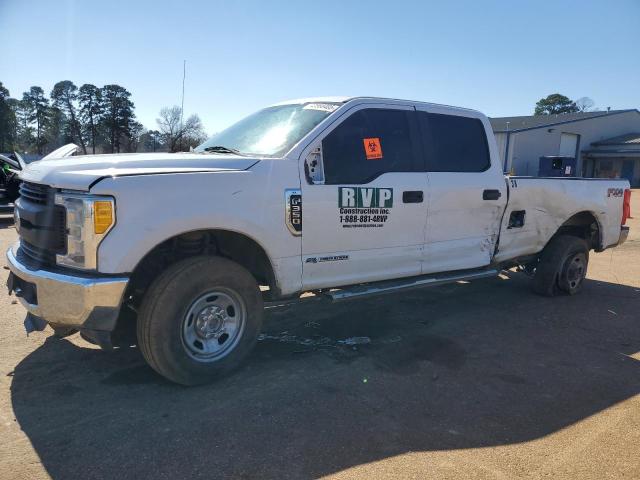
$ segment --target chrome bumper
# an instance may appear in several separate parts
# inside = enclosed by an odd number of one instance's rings
[[[110,331],[114,329],[129,277],[102,277],[86,275],[79,271],[78,276],[30,268],[19,260],[17,254],[19,243],[15,243],[6,253],[9,269],[16,278],[10,278],[8,284],[10,291],[13,290],[27,311],[51,324],[102,331]]]
[[[621,226],[620,236],[616,246],[620,246],[621,245],[627,240],[629,233],[629,227],[627,226]]]

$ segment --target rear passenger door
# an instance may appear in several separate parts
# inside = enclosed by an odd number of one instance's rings
[[[429,212],[427,222],[423,273],[475,268],[485,266],[490,263],[495,248],[501,218],[507,199],[506,185],[500,164],[492,165],[487,132],[491,132],[487,119],[474,112],[457,111],[453,115],[445,107],[426,107],[418,106],[417,111],[424,148],[429,185],[428,196]]]
[[[421,268],[427,208],[425,197],[427,174],[418,164],[422,159],[418,125],[413,105],[355,105],[312,142],[302,155],[301,169],[303,228],[302,240],[303,284],[305,289],[352,284],[389,278],[417,275],[421,273]],[[310,176],[310,168],[316,172]]]

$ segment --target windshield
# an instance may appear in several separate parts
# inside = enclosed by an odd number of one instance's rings
[[[299,141],[325,118],[338,108],[340,104],[328,103],[306,103],[285,105],[270,107],[259,111],[240,121],[214,136],[196,148],[195,152],[212,151],[222,151],[221,146],[226,150],[236,151],[241,154],[273,156],[279,156],[287,151]]]

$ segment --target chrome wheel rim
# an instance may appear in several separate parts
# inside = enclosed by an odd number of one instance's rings
[[[191,305],[182,321],[182,342],[188,355],[193,359],[200,362],[211,362],[216,361],[230,353],[238,343],[244,330],[246,321],[246,310],[240,297],[234,291],[218,288],[199,296]]]
[[[578,253],[568,259],[565,268],[564,281],[568,289],[572,291],[578,288],[584,279],[586,275],[587,261],[585,253]]]

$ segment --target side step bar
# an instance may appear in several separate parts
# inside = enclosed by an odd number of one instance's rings
[[[397,292],[404,290],[435,286],[461,281],[466,281],[494,277],[498,275],[500,271],[496,269],[484,269],[480,270],[470,270],[440,273],[420,276],[372,283],[353,286],[334,290],[325,291],[320,294],[333,302]]]
[[[328,290],[308,292],[308,295],[277,300],[268,300],[264,302],[265,308],[275,308],[316,301],[324,301],[337,302],[391,293],[406,290],[437,286],[462,281],[467,281],[493,277],[497,276],[501,270],[494,268],[478,269],[439,273],[405,278],[368,283]]]

